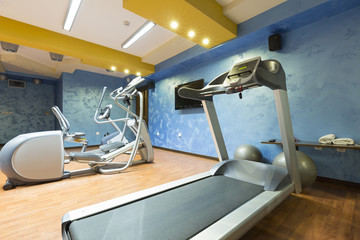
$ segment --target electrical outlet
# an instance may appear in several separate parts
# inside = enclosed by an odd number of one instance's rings
[[[178,137],[181,138],[182,134],[181,136],[181,133],[178,133]]]

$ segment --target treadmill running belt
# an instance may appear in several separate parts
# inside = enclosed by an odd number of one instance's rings
[[[104,239],[114,240],[117,239],[134,239],[138,240],[143,239],[169,239],[173,240],[178,239],[188,239],[196,234],[257,195],[263,192],[263,186],[256,185],[223,176],[212,176],[156,195],[91,216],[72,222],[69,228],[71,239],[77,240]]]

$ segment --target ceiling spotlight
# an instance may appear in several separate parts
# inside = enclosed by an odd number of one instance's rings
[[[174,21],[172,21],[170,25],[172,29],[177,29],[178,27],[178,22]]]
[[[195,36],[195,32],[192,30],[191,29],[188,33],[188,35],[191,39],[192,38]]]
[[[50,52],[49,51],[51,60],[55,61],[60,62],[62,61],[64,56],[60,54]]]
[[[2,74],[0,74],[0,81],[4,81],[8,79],[8,77],[6,75]]]
[[[19,45],[6,42],[1,41],[1,46],[3,50],[10,52],[17,52],[18,50]]]
[[[122,48],[126,48],[125,49],[129,47],[146,33],[156,25],[153,22],[149,21],[148,21],[142,26],[131,36],[122,44]]]
[[[33,79],[33,83],[36,85],[40,85],[42,82],[42,80],[35,78],[37,79]]]
[[[204,45],[208,45],[209,43],[209,39],[208,38],[204,38],[202,42]]]
[[[129,74],[129,70],[127,68],[126,70],[125,68],[124,73]]]
[[[116,71],[116,67],[115,66],[111,66],[110,69],[106,69],[107,72],[112,72]]]
[[[141,73],[139,72],[136,73],[137,76],[141,76]]]

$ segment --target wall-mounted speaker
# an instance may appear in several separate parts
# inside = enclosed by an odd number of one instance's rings
[[[274,34],[268,37],[268,43],[269,51],[276,51],[281,49],[281,35],[279,34]]]
[[[155,83],[153,82],[148,82],[148,88],[150,89],[154,89],[155,87]]]

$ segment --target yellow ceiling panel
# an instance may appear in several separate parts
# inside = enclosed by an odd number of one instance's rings
[[[178,34],[194,42],[207,48],[210,48],[234,38],[237,36],[237,25],[223,15],[222,7],[214,0],[132,0],[123,0],[123,7],[128,10]],[[175,30],[170,26],[173,21],[178,22],[178,26]],[[193,31],[195,34],[194,38],[188,36],[189,31]],[[209,43],[204,45],[203,41],[205,38],[209,39]]]
[[[154,72],[155,68],[154,65],[142,62],[140,57],[139,57],[102,46],[82,40],[48,30],[0,16],[0,41],[3,41],[25,46],[74,57],[81,59],[83,64],[86,64],[106,69],[110,69],[112,65],[116,67],[117,71],[122,72],[127,68],[131,74],[136,74],[136,72],[141,72],[142,76],[146,76]]]

